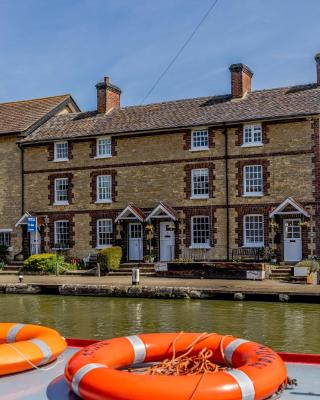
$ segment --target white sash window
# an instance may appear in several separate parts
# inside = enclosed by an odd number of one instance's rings
[[[98,176],[97,177],[97,202],[108,203],[112,202],[112,179],[111,175],[100,175]]]
[[[68,182],[68,178],[56,178],[54,182],[54,189],[55,191],[54,196],[55,200],[55,204],[60,205],[64,205],[69,204],[68,199],[68,189],[69,185]]]
[[[263,169],[262,165],[248,165],[244,167],[244,195],[249,196],[259,196],[263,195]]]
[[[112,244],[113,223],[111,219],[101,219],[97,220],[97,248],[101,248],[113,245]]]
[[[243,223],[244,223],[244,247],[264,247],[264,215],[245,215]]]

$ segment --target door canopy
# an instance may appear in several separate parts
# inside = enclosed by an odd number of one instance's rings
[[[173,209],[173,208],[166,204],[162,202],[159,202],[159,203],[147,217],[145,221],[149,221],[153,218],[159,219],[164,218],[169,218],[174,221],[176,221],[177,217],[176,213]]]
[[[140,209],[132,203],[130,203],[117,217],[115,220],[115,222],[117,222],[121,220],[138,220],[141,222],[143,222],[146,218],[146,217],[142,210]]]
[[[310,218],[310,214],[309,213],[302,204],[301,204],[291,197],[288,197],[270,213],[270,218],[272,218],[278,215],[286,216],[287,215],[297,214],[297,215],[301,214],[308,218]]]

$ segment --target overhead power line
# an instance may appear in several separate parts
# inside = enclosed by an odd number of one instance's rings
[[[143,104],[144,102],[150,95],[159,83],[181,54],[188,44],[192,39],[200,27],[204,22],[215,7],[217,4],[219,0],[214,0],[213,2],[200,21],[197,25],[193,30],[184,43],[173,58],[169,63],[167,66],[157,79],[153,85],[147,93],[142,100],[140,104]]]

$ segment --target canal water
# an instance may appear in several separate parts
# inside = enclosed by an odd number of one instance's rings
[[[253,302],[246,302],[207,300],[166,300],[122,298],[34,295],[10,295],[0,295],[0,322],[11,322],[34,323],[53,327],[66,337],[94,339],[103,339],[144,332],[165,332],[176,331],[215,332],[223,334],[230,334],[262,343],[278,351],[309,353],[320,353],[320,304]]]

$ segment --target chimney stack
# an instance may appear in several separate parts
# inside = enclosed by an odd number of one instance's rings
[[[245,64],[240,63],[238,64],[232,64],[229,68],[231,75],[231,90],[232,98],[240,98],[244,97],[247,93],[251,91],[251,80],[253,73]]]
[[[315,56],[316,65],[317,73],[317,85],[320,85],[320,53],[317,53]]]
[[[121,89],[118,87],[110,83],[110,80],[108,76],[104,76],[104,81],[96,84],[97,94],[97,109],[98,113],[107,113],[114,109],[120,108],[120,103]]]

